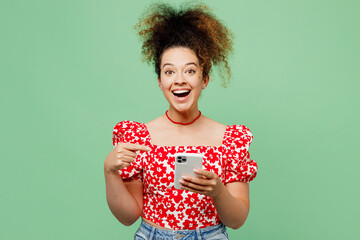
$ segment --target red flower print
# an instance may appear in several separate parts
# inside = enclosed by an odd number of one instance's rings
[[[176,203],[180,203],[178,202],[182,201],[183,197],[182,198],[181,192],[185,190],[178,190],[174,189],[173,192],[172,200],[173,199]]]
[[[189,194],[184,200],[184,203],[189,205],[191,206],[198,202],[199,198],[197,193],[193,193]]]
[[[150,146],[152,150],[149,152],[138,152],[136,159],[130,166],[118,171],[120,176],[125,180],[130,179],[138,179],[143,182],[143,216],[153,222],[161,226],[177,230],[201,228],[218,224],[220,220],[215,207],[211,198],[203,195],[183,190],[174,189],[173,183],[174,179],[174,154],[183,152],[192,153],[202,153],[204,157],[203,165],[204,169],[218,174],[222,182],[240,181],[249,182],[253,180],[257,173],[257,163],[251,159],[248,150],[250,144],[253,138],[249,129],[242,125],[228,125],[224,134],[222,146],[160,146],[152,145],[150,136],[145,124],[126,120],[120,122],[114,126],[112,143],[114,147],[120,142],[127,142]]]

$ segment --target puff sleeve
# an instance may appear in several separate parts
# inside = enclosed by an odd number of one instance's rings
[[[122,121],[116,124],[113,129],[113,148],[115,148],[118,143],[123,142],[127,142],[137,144],[144,144],[141,142],[139,142],[138,131],[141,130],[137,126],[136,122],[125,120],[127,121]],[[134,179],[142,181],[143,179],[143,157],[138,151],[135,159],[129,166],[118,171],[119,175],[121,176],[123,180],[134,180]]]
[[[246,182],[250,182],[256,177],[257,173],[257,163],[250,158],[249,149],[250,144],[253,140],[253,136],[250,130],[246,126],[242,125],[232,125],[228,134],[226,144],[226,148],[227,148],[225,156],[226,156],[225,182],[226,183],[237,181]]]

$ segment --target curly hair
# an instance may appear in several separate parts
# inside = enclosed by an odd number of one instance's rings
[[[211,68],[212,64],[218,68],[219,74],[222,78],[222,84],[225,88],[230,81],[231,71],[227,60],[229,55],[233,53],[233,35],[225,25],[210,12],[210,8],[202,3],[194,3],[193,1],[183,3],[178,10],[166,3],[152,3],[146,10],[139,19],[139,21],[134,27],[143,43],[142,48],[142,61],[150,64],[154,64],[156,74],[160,79],[160,64],[162,55],[165,50],[172,47],[186,47],[194,51],[199,61],[204,77],[211,73]]]

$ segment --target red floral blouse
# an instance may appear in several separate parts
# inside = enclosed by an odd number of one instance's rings
[[[130,166],[118,171],[120,176],[125,180],[137,179],[143,181],[143,217],[161,226],[177,230],[186,229],[190,230],[215,225],[221,223],[211,197],[187,191],[174,188],[174,175],[175,153],[201,153],[204,155],[203,162],[203,169],[216,173],[224,184],[235,181],[250,182],[256,177],[257,171],[257,163],[250,159],[248,149],[253,137],[249,129],[243,125],[227,125],[221,146],[161,146],[152,144],[150,135],[145,124],[133,121],[124,120],[118,123],[114,126],[113,133],[113,148],[120,142],[126,142],[149,146],[152,150],[148,152],[138,151],[135,159]]]

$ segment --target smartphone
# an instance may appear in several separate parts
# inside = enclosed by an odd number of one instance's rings
[[[182,177],[183,175],[196,176],[200,176],[197,174],[193,172],[195,171],[193,171],[195,168],[202,169],[203,155],[204,154],[186,153],[176,153],[174,154],[175,160],[175,166],[174,183],[174,187],[177,189],[181,189],[181,185],[179,181]]]

